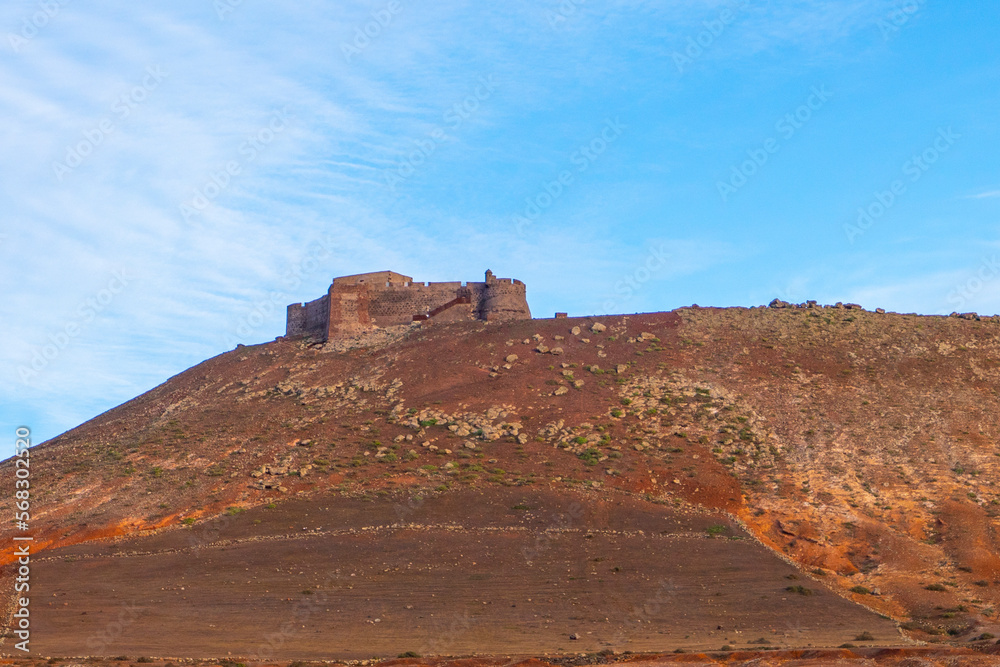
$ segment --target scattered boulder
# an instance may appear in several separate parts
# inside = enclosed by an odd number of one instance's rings
[[[509,364],[510,364],[518,360],[518,358],[519,358],[517,354],[511,354],[506,357],[505,358],[505,362]]]
[[[769,304],[770,308],[780,309],[787,308],[791,307],[791,304],[778,298],[774,298]]]
[[[566,386],[565,386],[560,386],[554,391],[552,395],[557,395],[555,396],[567,394],[569,390]]]
[[[600,322],[596,322],[592,324],[590,330],[594,333],[600,333],[606,331],[606,326]]]
[[[555,347],[550,350],[551,354],[555,355],[559,355],[563,354],[563,349],[560,347]]]
[[[580,334],[581,330],[579,326],[574,326],[570,331],[572,335],[576,336]]]

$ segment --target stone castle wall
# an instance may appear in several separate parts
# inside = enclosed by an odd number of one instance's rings
[[[371,296],[369,312],[374,324],[381,326],[412,323],[414,315],[425,314],[462,295],[463,286],[461,282],[440,282],[438,283],[410,283],[406,286],[396,285],[373,290],[369,285]]]
[[[330,310],[330,298],[328,294],[320,298],[303,304],[290,304],[287,309],[286,336],[293,336],[310,335],[320,331],[324,332],[328,329]]]
[[[417,320],[443,321],[531,319],[531,314],[526,299],[526,289],[523,282],[511,279],[497,279],[487,270],[485,282],[441,282],[417,283],[407,276],[387,271],[336,278],[325,296],[307,303],[288,305],[286,336],[310,336],[318,340],[325,340],[372,328],[404,324]]]

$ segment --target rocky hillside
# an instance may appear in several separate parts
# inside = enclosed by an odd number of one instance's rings
[[[829,586],[843,597],[896,619],[911,637],[931,641],[983,641],[993,634],[1000,601],[1000,487],[1000,320],[874,313],[855,308],[778,304],[771,308],[688,309],[642,315],[402,327],[371,338],[320,345],[288,340],[238,348],[200,364],[144,394],[40,446],[33,452],[36,547],[51,549],[106,538],[176,531],[224,513],[335,492],[348,499],[404,492],[410,497],[449,494],[460,490],[512,487],[623,495],[669,508],[726,511],[758,540],[797,566],[804,581]],[[13,498],[11,460],[0,475],[0,496]]]

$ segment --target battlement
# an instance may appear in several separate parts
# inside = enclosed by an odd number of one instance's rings
[[[531,314],[526,299],[526,287],[522,281],[509,278],[497,278],[487,269],[484,282],[414,282],[411,277],[390,271],[383,271],[339,277],[334,279],[326,295],[310,302],[290,304],[287,310],[286,335],[290,337],[308,336],[323,341],[378,327],[405,324],[415,321],[446,321],[531,319]]]
[[[405,285],[412,283],[412,277],[406,276],[390,271],[375,272],[339,277],[334,279],[333,284],[347,285],[366,284],[370,287],[377,288],[380,286]]]

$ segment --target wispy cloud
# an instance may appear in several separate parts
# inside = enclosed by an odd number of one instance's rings
[[[987,191],[968,196],[967,198],[974,199],[983,199],[1000,197],[1000,190],[994,190],[990,191]]]
[[[5,205],[0,231],[0,281],[9,286],[0,302],[0,372],[22,390],[0,409],[0,423],[14,423],[35,414],[35,433],[48,437],[228,347],[233,328],[318,238],[334,238],[330,255],[289,294],[290,300],[314,298],[338,275],[386,267],[426,279],[476,279],[485,268],[525,280],[536,312],[595,309],[620,293],[618,282],[643,278],[626,307],[652,309],[692,300],[671,290],[684,279],[718,285],[787,284],[771,276],[774,258],[751,265],[744,247],[761,256],[785,243],[786,228],[753,231],[761,239],[742,237],[749,208],[720,213],[710,178],[702,178],[699,162],[717,146],[714,113],[727,128],[768,94],[818,63],[855,60],[866,39],[883,44],[874,24],[894,3],[812,0],[768,3],[716,0],[589,0],[554,26],[547,13],[559,12],[563,0],[518,0],[494,6],[462,2],[417,5],[400,0],[401,10],[350,60],[342,48],[372,21],[378,2],[233,3],[222,21],[210,3],[182,0],[165,8],[137,4],[110,9],[68,2],[29,40],[0,57],[0,191]],[[620,115],[630,129],[601,160],[592,162],[525,239],[516,237],[508,222],[525,197],[539,192],[608,118]],[[136,278],[27,384],[19,384],[19,372],[122,267]],[[736,4],[747,8],[690,72],[679,75],[670,57]],[[449,126],[444,114],[471,94],[481,77],[495,77],[497,88],[459,128]],[[0,6],[0,25],[15,35],[39,8],[37,1],[16,0]],[[809,200],[831,189],[829,175],[816,174],[807,188],[791,174],[785,191]],[[381,175],[404,160],[421,162],[417,173],[389,193]],[[414,144],[442,126],[446,133],[430,156],[412,157]],[[187,218],[180,207],[214,184],[219,191]],[[649,253],[663,246],[672,260],[644,279]],[[283,332],[281,311],[257,330],[262,341]],[[264,142],[274,112],[288,108],[288,125]],[[720,148],[728,156],[752,144],[756,134]],[[803,219],[826,215],[810,202]],[[733,71],[755,72],[744,80],[730,80]],[[149,86],[149,68],[166,74]],[[837,151],[816,148],[820,160]]]

